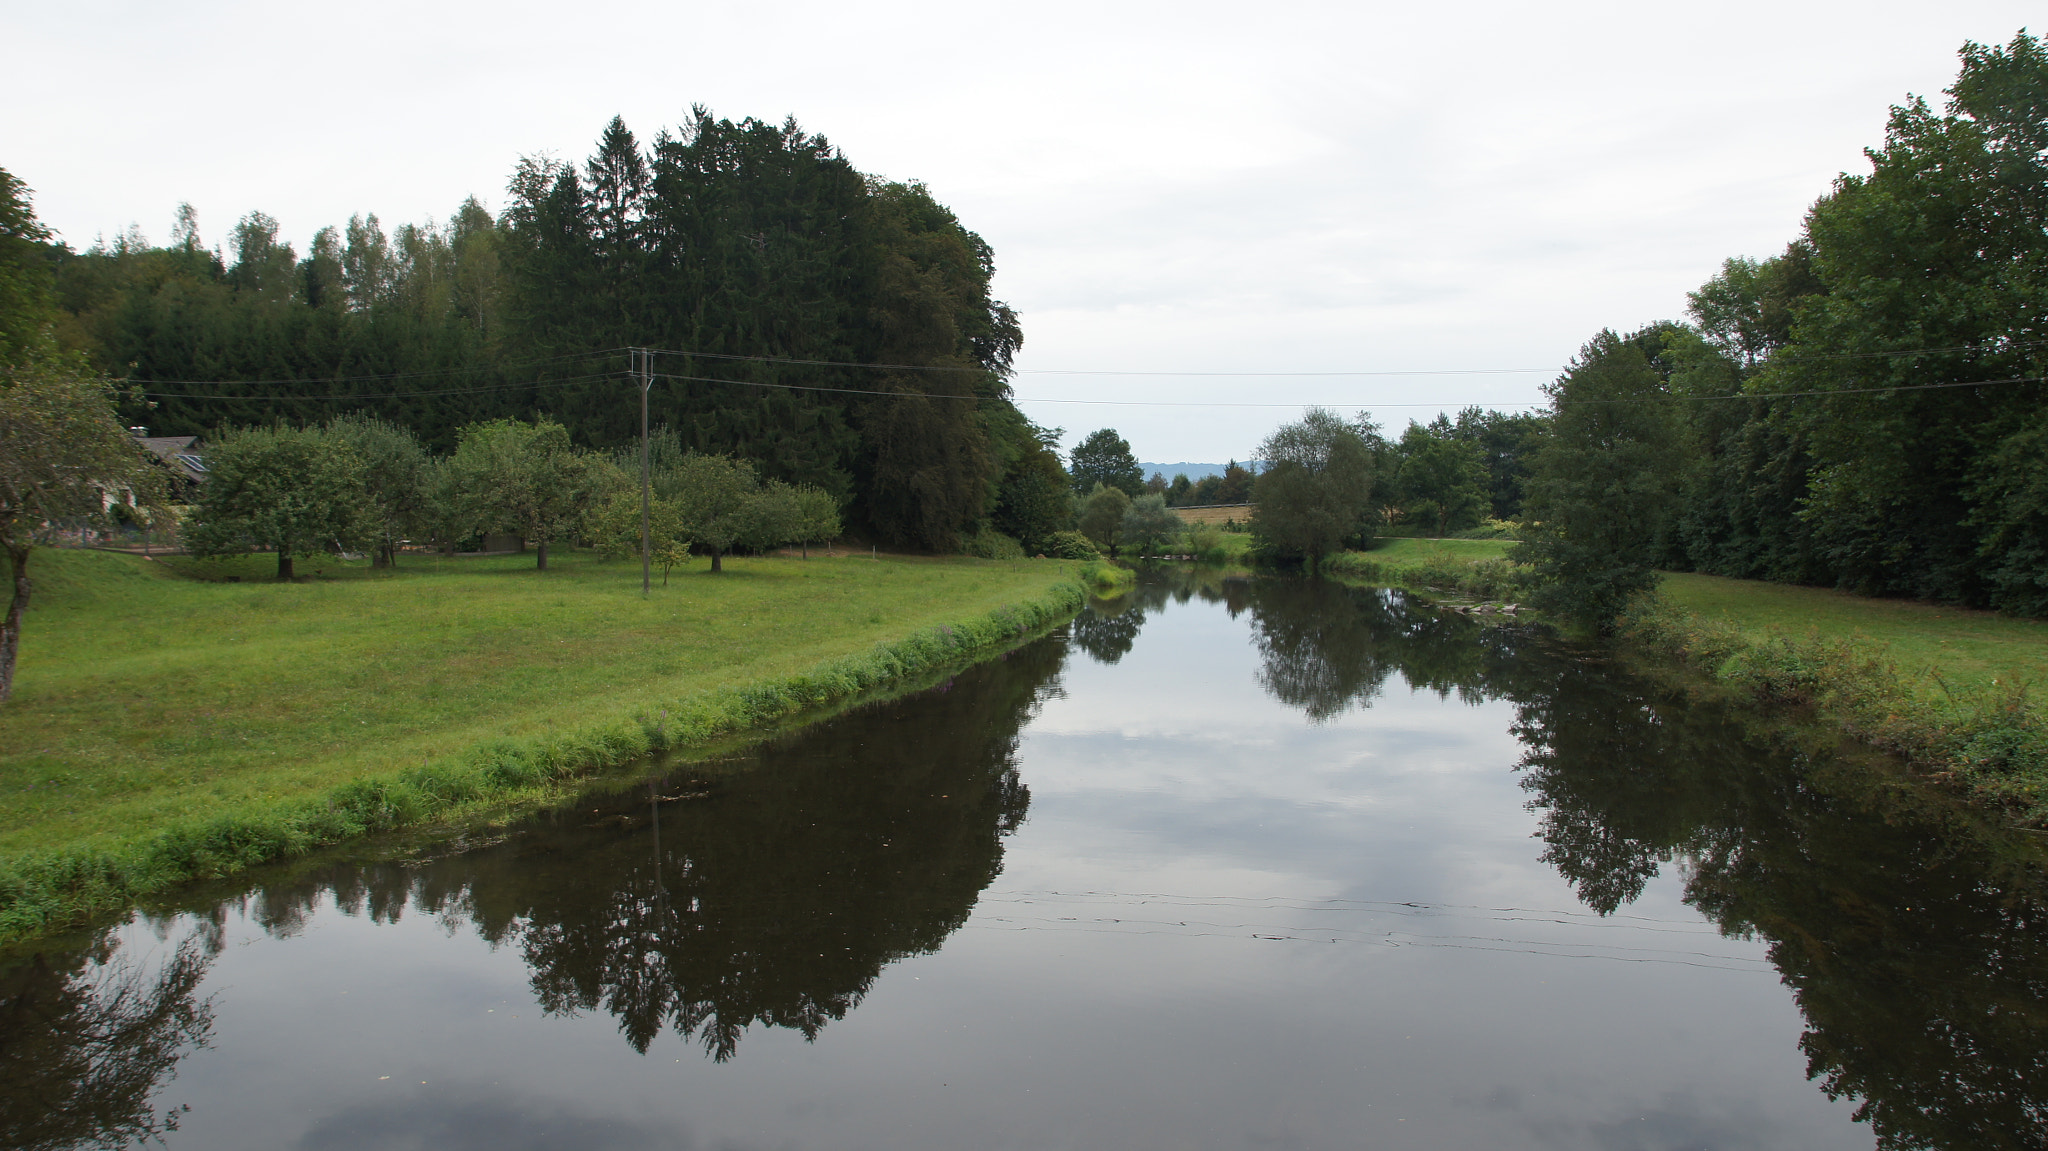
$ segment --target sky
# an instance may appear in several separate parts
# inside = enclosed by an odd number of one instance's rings
[[[210,244],[253,209],[274,215],[301,250],[316,229],[374,211],[386,225],[446,218],[467,195],[500,209],[507,177],[522,154],[582,160],[615,113],[645,141],[701,103],[721,117],[795,118],[871,175],[922,182],[995,249],[997,295],[1020,310],[1026,336],[1013,389],[1027,414],[1075,442],[1099,427],[1116,427],[1144,461],[1254,458],[1259,440],[1311,403],[1368,414],[1390,431],[1470,404],[1503,408],[1541,403],[1541,388],[1594,333],[1683,316],[1687,296],[1732,256],[1769,257],[1795,236],[1806,208],[1882,139],[1889,107],[1917,94],[1939,104],[1965,41],[2007,43],[2038,7],[2006,2],[1490,3],[1020,3],[498,3],[0,2],[9,65],[0,77],[0,164],[33,188],[38,215],[79,249],[134,225],[163,244],[179,203],[192,202]]]

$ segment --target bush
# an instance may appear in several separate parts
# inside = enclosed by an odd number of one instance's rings
[[[1071,560],[1090,560],[1100,558],[1100,553],[1093,542],[1080,532],[1070,530],[1053,533],[1047,540],[1044,554],[1052,558]]]
[[[964,538],[962,542],[962,552],[967,555],[988,560],[1024,559],[1026,553],[1020,541],[985,526],[972,535]]]

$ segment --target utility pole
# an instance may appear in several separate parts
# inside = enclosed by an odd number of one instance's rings
[[[652,381],[652,355],[650,350],[643,348],[633,349],[640,377],[641,405],[641,458],[643,598],[649,597],[651,590],[651,494],[648,419],[649,393]]]

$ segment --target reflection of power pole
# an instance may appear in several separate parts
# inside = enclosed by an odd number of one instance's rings
[[[643,598],[649,597],[651,586],[650,492],[649,459],[648,407],[652,378],[651,366],[652,356],[650,349],[633,349],[639,371],[641,396],[641,461],[642,515]]]

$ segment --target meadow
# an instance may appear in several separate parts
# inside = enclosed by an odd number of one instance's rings
[[[404,557],[394,572],[329,561],[306,564],[312,576],[284,585],[267,579],[269,556],[219,564],[51,549],[34,555],[36,594],[26,621],[13,701],[0,708],[0,860],[49,849],[109,849],[169,827],[326,793],[348,782],[470,756],[485,743],[528,745],[571,731],[663,724],[686,703],[762,682],[809,683],[818,669],[926,632],[952,639],[961,625],[1017,605],[1043,604],[1056,586],[1076,590],[1074,564],[890,557],[732,558],[720,574],[681,568],[642,599],[638,564],[560,554],[539,574],[530,555],[475,558]]]

